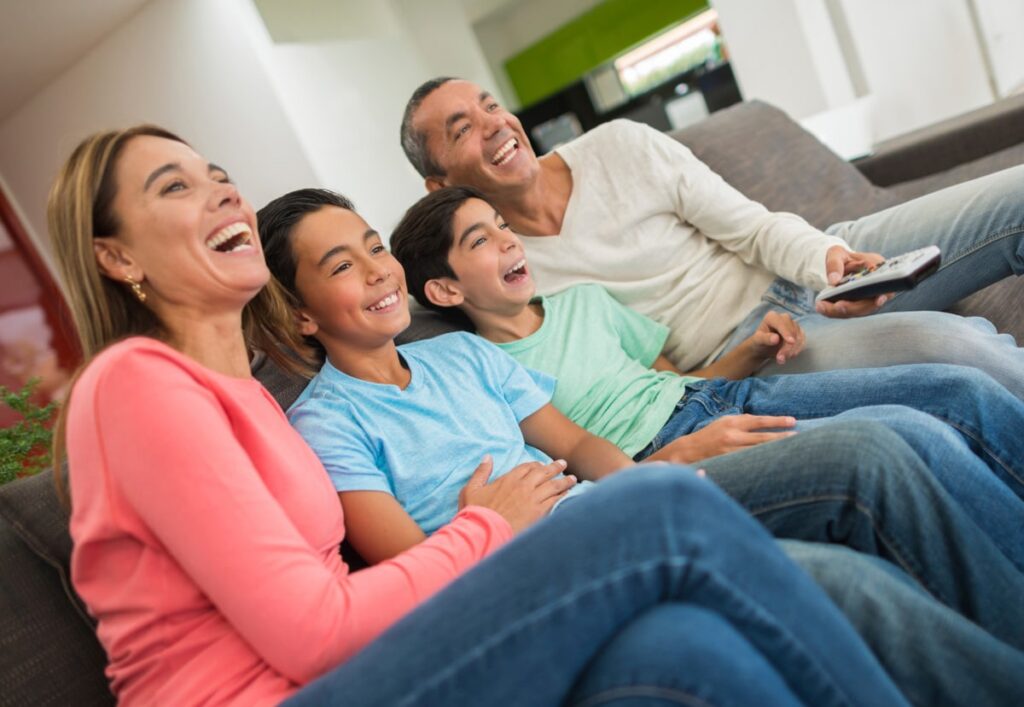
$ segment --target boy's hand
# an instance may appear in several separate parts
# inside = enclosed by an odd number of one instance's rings
[[[756,330],[744,343],[755,361],[762,361],[774,355],[775,362],[781,365],[801,352],[805,343],[805,336],[801,327],[787,314],[775,312],[769,312],[764,318]]]
[[[884,257],[876,253],[851,252],[840,246],[833,246],[826,252],[826,272],[829,285],[835,285],[847,274],[864,268],[873,269],[884,261]],[[842,300],[835,302],[817,302],[815,311],[833,318],[845,318],[862,316],[874,313],[893,296],[889,294],[861,300]]]
[[[759,430],[774,428],[792,428],[797,421],[792,417],[774,416],[758,416],[747,414],[725,416],[713,421],[697,432],[678,438],[646,459],[682,463],[692,463],[767,442],[785,438],[795,435],[796,431],[764,432]]]
[[[489,454],[475,470],[459,495],[459,509],[471,505],[482,506],[493,510],[503,516],[517,534],[547,514],[555,503],[564,496],[577,482],[573,475],[560,476],[567,464],[560,459],[546,465],[538,462],[529,462],[518,466],[494,481],[488,482],[493,469],[493,461]]]

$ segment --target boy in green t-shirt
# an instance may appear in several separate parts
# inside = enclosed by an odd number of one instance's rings
[[[500,346],[523,364],[557,378],[553,405],[586,430],[611,441],[637,460],[654,459],[690,463],[789,435],[832,420],[865,417],[885,422],[906,439],[955,496],[965,495],[964,473],[997,474],[1005,485],[995,485],[1000,494],[1024,498],[1024,439],[1018,432],[1024,421],[1024,404],[982,372],[964,367],[926,364],[754,378],[747,378],[772,356],[780,363],[800,353],[803,343],[802,330],[786,315],[770,313],[747,341],[706,368],[682,374],[662,354],[667,328],[617,302],[601,287],[582,283],[554,295],[537,298],[522,245],[496,210],[475,189],[450,186],[430,193],[409,209],[389,240],[394,254],[405,268],[409,292],[424,306],[450,314],[456,308],[471,321],[478,334]]]

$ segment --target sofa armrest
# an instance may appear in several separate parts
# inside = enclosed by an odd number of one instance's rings
[[[990,105],[880,143],[873,154],[852,163],[873,183],[879,186],[888,186],[935,174],[1024,142],[1024,94],[1000,100]]]

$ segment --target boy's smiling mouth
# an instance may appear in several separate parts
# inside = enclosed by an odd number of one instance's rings
[[[528,279],[529,275],[525,258],[521,258],[508,269],[503,275],[504,281],[510,284],[520,284]]]
[[[365,309],[374,313],[381,313],[393,311],[398,305],[401,299],[400,290],[395,290],[369,306]]]

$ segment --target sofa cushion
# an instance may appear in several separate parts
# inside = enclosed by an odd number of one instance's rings
[[[888,207],[898,201],[896,196],[872,184],[854,167],[840,158],[780,110],[760,101],[749,101],[715,113],[699,123],[672,133],[732,186],[771,210],[797,213],[818,229]]]
[[[106,656],[94,633],[94,625],[70,584],[68,565],[71,543],[67,528],[67,513],[55,493],[52,473],[47,472],[0,487],[0,555],[3,559],[3,570],[0,574],[0,693],[5,704],[63,704],[108,705],[114,702],[104,675]]]

